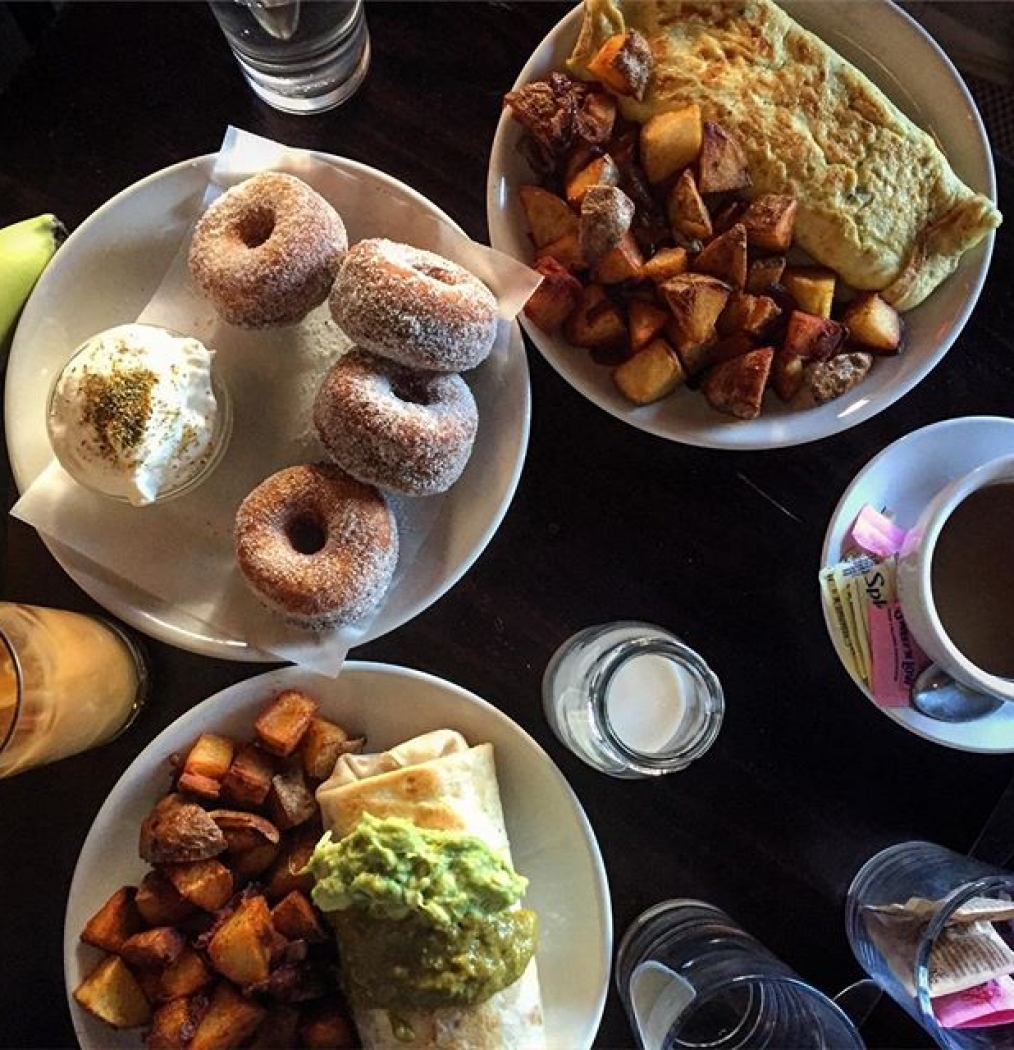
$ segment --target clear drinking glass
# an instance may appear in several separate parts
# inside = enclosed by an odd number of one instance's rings
[[[362,0],[210,0],[210,6],[252,91],[271,106],[285,112],[301,114],[318,113],[337,107],[354,93],[366,75],[370,60],[370,41]]]
[[[713,1050],[815,1050],[819,1048],[861,1048],[864,1044],[853,1024],[835,1002],[807,983],[717,907],[697,900],[666,900],[645,911],[627,930],[618,948],[615,973],[619,993],[642,1050],[676,1050],[681,1047]]]
[[[550,661],[543,677],[543,700],[546,717],[559,740],[592,768],[620,778],[651,777],[683,769],[709,748],[719,732],[724,712],[724,697],[720,683],[705,661],[673,634],[657,626],[635,621],[622,621],[585,628],[562,644]]]
[[[939,956],[931,959],[945,929],[953,928],[955,913],[969,902],[993,902],[1002,907],[1014,901],[1014,875],[932,843],[914,841],[897,844],[878,853],[860,869],[849,888],[846,905],[847,932],[854,955],[870,977],[917,1021],[941,1047],[963,1050],[1014,1046],[1014,1022],[975,1028],[950,1028],[940,1025],[937,1015],[942,999],[930,995],[932,982],[940,982]],[[914,897],[926,902],[921,918],[907,919],[880,908],[908,903]],[[1002,953],[1004,941],[1012,941],[1010,920],[998,924],[997,941]],[[966,973],[966,987],[982,986],[978,978]]]
[[[103,619],[73,612],[0,601],[0,776],[6,776],[89,749],[113,739],[133,721],[147,694],[148,674],[144,658],[135,642],[117,626]]]

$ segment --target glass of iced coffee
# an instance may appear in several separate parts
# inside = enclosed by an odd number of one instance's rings
[[[131,723],[147,694],[148,675],[144,658],[134,641],[116,625],[91,615],[0,601],[0,776],[7,776],[75,754],[113,739]]]

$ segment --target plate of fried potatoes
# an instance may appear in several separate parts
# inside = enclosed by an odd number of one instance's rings
[[[79,855],[66,908],[63,969],[77,1041],[87,1050],[110,1047],[187,1046],[193,1050],[249,1043],[271,1047],[359,1045],[335,980],[335,949],[323,918],[312,906],[302,868],[322,829],[312,790],[329,775],[338,755],[361,748],[377,753],[430,730],[456,729],[470,744],[491,743],[513,863],[529,880],[525,903],[539,915],[538,967],[548,1046],[562,1050],[592,1046],[608,988],[612,942],[609,890],[598,845],[580,805],[562,775],[538,744],[505,715],[475,695],[433,676],[399,667],[350,661],[335,679],[285,667],[233,685],[193,708],[161,733],[126,770],[97,815]],[[224,835],[227,848],[208,860],[193,860],[209,837]]]
[[[826,438],[875,416],[913,388],[940,362],[968,319],[985,280],[994,236],[990,231],[919,305],[899,313],[883,296],[853,289],[833,270],[816,264],[793,239],[794,201],[750,194],[749,162],[734,136],[690,107],[628,121],[615,107],[616,95],[636,95],[637,52],[605,55],[605,47],[586,68],[596,74],[590,105],[560,80],[553,89],[554,105],[575,106],[582,115],[565,154],[551,155],[552,121],[537,98],[527,116],[519,103],[505,104],[492,149],[487,188],[487,210],[492,246],[535,266],[546,278],[521,318],[525,332],[555,370],[582,395],[620,420],[671,441],[730,450],[784,447]],[[835,0],[786,0],[785,11],[873,82],[908,119],[928,131],[965,187],[995,201],[995,180],[989,144],[973,101],[951,62],[916,22],[887,0],[861,0],[861,13],[844,21]],[[510,95],[555,73],[565,74],[585,16],[579,4],[545,37],[518,77]],[[533,120],[549,119],[543,136]]]

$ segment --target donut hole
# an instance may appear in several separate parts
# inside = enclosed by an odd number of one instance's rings
[[[272,235],[275,227],[275,215],[271,209],[264,207],[254,207],[244,214],[238,225],[238,234],[244,246],[251,250],[263,245]]]
[[[286,526],[286,536],[293,549],[300,554],[309,556],[317,553],[323,549],[327,541],[327,531],[321,517],[308,512],[296,516]]]
[[[391,381],[391,389],[394,395],[402,402],[426,406],[432,403],[432,399],[430,385],[424,377],[407,373],[393,377]]]

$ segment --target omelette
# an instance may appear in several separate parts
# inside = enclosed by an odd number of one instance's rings
[[[738,139],[745,150],[753,183],[752,194],[785,193],[797,198],[796,242],[855,289],[876,290],[901,311],[915,307],[957,267],[960,257],[1000,224],[1001,216],[991,199],[972,190],[957,177],[932,137],[913,123],[857,69],[768,0],[585,0],[583,25],[567,67],[574,76],[589,80],[588,63],[608,37],[635,28],[649,41],[655,68],[642,102],[630,97],[617,98],[625,117],[642,122],[655,113],[697,102],[705,119],[719,123]]]

